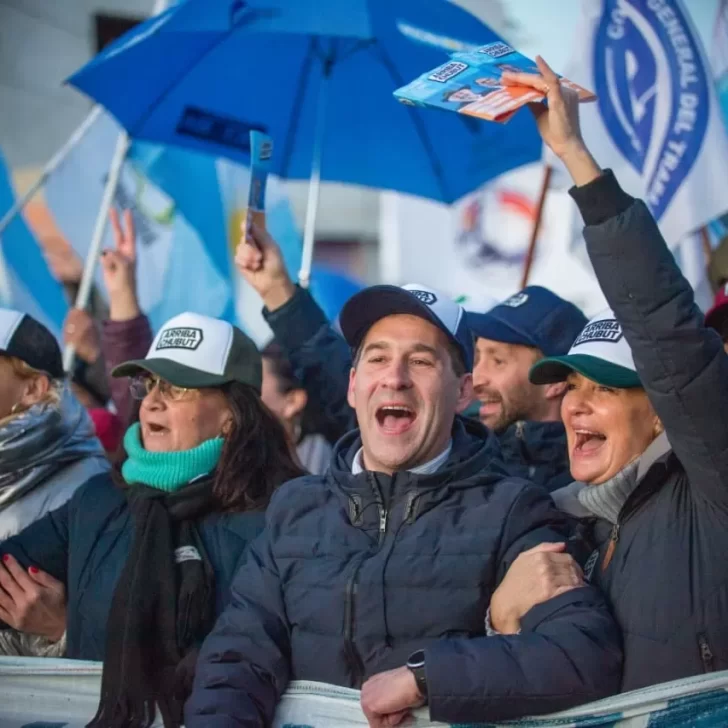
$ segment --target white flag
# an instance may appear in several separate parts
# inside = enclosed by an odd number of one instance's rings
[[[484,311],[521,289],[525,261],[537,211],[537,205],[544,176],[543,164],[534,163],[506,173],[451,206],[392,192],[382,193],[380,209],[381,230],[380,235],[381,275],[383,282],[398,284],[415,281],[438,288],[461,301],[466,310]],[[566,191],[550,190],[546,198],[529,284],[545,286],[579,306],[590,315],[606,306],[589,261],[570,254],[573,227],[578,211]]]
[[[728,210],[728,187],[723,182],[728,164],[728,140],[714,89],[712,74],[701,44],[680,0],[582,0],[582,19],[571,64],[563,71],[567,77],[597,93],[597,102],[580,106],[582,131],[587,144],[601,166],[612,168],[625,191],[646,201],[668,243],[674,250],[684,237]]]

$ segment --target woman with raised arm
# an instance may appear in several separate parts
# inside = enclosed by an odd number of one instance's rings
[[[567,357],[539,362],[531,372],[532,382],[567,381],[569,386],[561,411],[567,431],[571,470],[575,483],[553,497],[563,508],[595,525],[594,534],[598,545],[588,577],[606,592],[624,635],[625,657],[623,691],[702,673],[728,669],[728,567],[724,558],[728,545],[728,361],[718,334],[706,327],[691,288],[682,275],[646,205],[623,191],[610,171],[601,170],[581,138],[576,93],[561,85],[552,70],[539,58],[540,75],[504,74],[504,82],[531,86],[547,93],[548,105],[533,106],[542,139],[564,163],[576,184],[571,191],[584,219],[586,247],[610,309],[588,324]],[[580,583],[581,576],[570,557],[558,552],[524,556],[513,565],[492,601],[490,619],[494,631],[517,632],[521,617],[534,605]]]

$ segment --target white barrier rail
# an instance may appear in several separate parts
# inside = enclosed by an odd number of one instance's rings
[[[518,726],[522,728],[670,728],[725,728],[728,724],[728,671],[664,684],[617,696],[554,715],[498,724],[482,724],[491,728],[499,726]],[[28,658],[0,658],[0,727],[5,728],[22,728],[51,724],[56,728],[83,728],[95,714],[99,696],[101,667],[99,663],[54,659]],[[273,728],[340,728],[348,726],[365,728],[368,724],[360,708],[358,691],[312,682],[293,682],[281,701]],[[417,728],[444,728],[444,724],[430,722],[425,711],[418,711],[413,724]],[[159,719],[153,726],[162,727]]]

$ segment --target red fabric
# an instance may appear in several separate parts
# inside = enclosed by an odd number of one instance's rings
[[[724,322],[728,316],[728,284],[718,289],[713,306],[707,314],[705,322],[708,327],[720,330]]]
[[[124,430],[121,418],[105,409],[92,409],[88,410],[95,427],[96,434],[107,453],[115,453],[121,444]]]

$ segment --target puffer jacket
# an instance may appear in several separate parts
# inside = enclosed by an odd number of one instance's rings
[[[110,467],[103,448],[97,438],[91,418],[66,385],[60,385],[58,404],[45,403],[33,406],[0,428],[0,541],[17,533],[52,510],[56,509],[69,499],[77,488],[95,476],[109,471]]]
[[[551,492],[567,485],[572,481],[568,453],[565,429],[562,422],[545,422],[519,421],[497,435],[501,448],[502,457],[509,474],[529,480]]]
[[[338,443],[327,476],[300,478],[278,490],[268,509],[266,534],[253,545],[232,587],[232,601],[201,649],[193,693],[186,707],[186,728],[213,728],[269,725],[277,702],[291,678],[358,687],[373,674],[404,665],[411,652],[424,648],[431,718],[456,723],[498,720],[526,714],[551,712],[608,695],[620,685],[620,636],[599,592],[587,586],[535,607],[524,621],[520,637],[485,637],[485,621],[491,595],[517,555],[540,542],[569,540],[570,524],[541,488],[506,476],[492,456],[499,451],[483,426],[457,418],[453,430],[453,449],[446,464],[432,475],[398,472],[394,476],[368,471],[352,475],[352,461],[362,442],[355,431]]]
[[[67,593],[67,658],[102,661],[105,657],[107,622],[115,587],[128,557],[133,537],[133,524],[124,493],[113,481],[109,473],[94,478],[80,488],[66,504],[37,521],[17,535],[0,544],[0,553],[11,553],[25,568],[36,566],[65,584]],[[217,614],[221,612],[229,597],[229,588],[241,556],[248,545],[264,528],[264,513],[210,514],[199,521],[198,529],[214,573]]]
[[[625,660],[623,690],[728,668],[728,486],[728,360],[717,332],[705,328],[703,315],[694,302],[693,291],[681,273],[645,203],[625,195],[609,171],[590,184],[572,191],[586,223],[584,235],[596,276],[632,350],[639,377],[665,429],[671,448],[653,463],[624,504],[594,570],[594,579],[607,595],[624,636]],[[612,543],[613,555],[605,569],[605,553]]]

